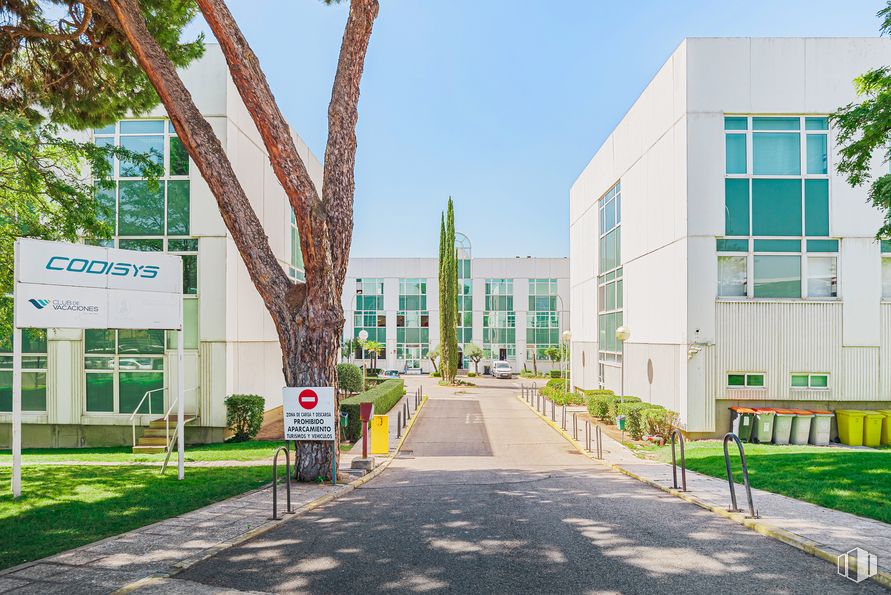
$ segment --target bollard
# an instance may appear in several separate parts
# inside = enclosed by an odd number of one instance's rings
[[[284,450],[286,466],[286,500],[287,506],[286,513],[293,514],[291,502],[291,474],[289,450],[286,446],[281,446],[275,452],[273,462],[273,470],[272,468],[273,478],[272,492],[273,498],[273,512],[271,520],[279,520],[280,518],[277,513],[277,489],[278,483],[277,468],[278,454]]]
[[[597,458],[603,460],[602,445],[602,431],[600,426],[598,425],[596,428],[597,455]]]
[[[590,429],[590,421],[586,420],[585,424],[586,444],[586,450],[591,453],[591,445],[592,445]]]
[[[402,412],[400,411],[401,412],[397,412],[397,438],[401,438],[401,432],[402,426],[401,422],[402,418]]]
[[[408,403],[406,402],[404,407],[404,411],[402,421],[402,426],[403,428],[407,426],[408,420]]]
[[[676,456],[675,452],[676,438],[680,445],[681,469],[682,480],[681,491],[687,492],[685,459],[684,444],[684,437],[678,428],[674,428],[671,433],[672,461],[673,483],[673,488],[678,489]]]
[[[573,412],[573,439],[578,440],[578,423],[577,412]]]
[[[561,427],[565,432],[566,428],[566,406],[565,403],[562,407],[562,414]]]

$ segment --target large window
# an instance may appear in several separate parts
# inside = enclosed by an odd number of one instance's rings
[[[599,353],[600,362],[621,362],[621,346],[616,338],[616,330],[623,324],[623,307],[624,297],[621,255],[621,187],[619,182],[599,199],[600,226],[599,230],[600,242],[600,250],[598,256],[598,307]]]
[[[47,346],[46,331],[34,329],[23,329],[21,333],[22,337],[22,370],[21,374],[22,392],[22,410],[26,412],[46,412]],[[13,349],[12,336],[7,336],[0,344],[0,412],[12,412],[13,357],[12,353]]]
[[[379,278],[356,278],[354,321],[354,338],[358,338],[361,331],[365,330],[368,334],[368,341],[373,341],[386,345],[386,314],[384,308],[384,280]]]
[[[295,213],[292,209],[290,212],[290,243],[289,266],[289,276],[294,280],[301,281],[305,281],[305,271],[298,227],[296,221]]]
[[[406,368],[419,368],[422,358],[426,356],[429,346],[429,314],[427,310],[426,293],[426,279],[400,279],[399,311],[397,313],[397,359],[404,360]]]
[[[502,359],[512,359],[516,357],[516,317],[514,309],[513,284],[513,279],[486,279],[485,284],[485,310],[483,314],[483,347],[484,357],[495,360]]]
[[[559,347],[560,343],[559,330],[559,312],[557,308],[557,279],[530,279],[526,327],[527,347],[526,359],[531,360],[534,353],[537,360],[547,359],[546,351],[550,347]]]
[[[88,413],[132,413],[139,405],[139,413],[156,414],[164,412],[164,383],[164,330],[86,330],[84,342],[86,379],[86,409]],[[149,395],[143,402],[143,397],[150,391]]]
[[[828,120],[824,117],[769,117],[729,116],[725,119],[725,236],[717,239],[718,298],[781,298],[834,299],[838,297],[838,266],[839,240],[829,237]]]

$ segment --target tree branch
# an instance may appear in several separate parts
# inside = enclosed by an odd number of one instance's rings
[[[338,287],[342,287],[346,274],[353,227],[353,205],[355,181],[354,176],[356,148],[356,126],[358,119],[359,88],[364,68],[364,62],[374,22],[379,10],[378,0],[351,0],[349,15],[345,29],[328,112],[328,136],[324,161],[324,175],[323,182],[325,206],[329,219],[329,233],[333,264]]]
[[[74,6],[82,3],[71,1],[69,4],[69,12],[74,22],[70,22],[63,19],[59,21],[59,27],[60,33],[54,34],[25,28],[17,26],[6,26],[0,27],[0,31],[6,33],[15,38],[41,39],[55,42],[76,40],[86,33],[92,18],[92,9],[83,3],[83,15],[78,19]],[[63,24],[75,26],[75,30],[65,33],[61,33]]]
[[[197,0],[198,5],[220,45],[228,65],[232,79],[266,146],[271,164],[294,210],[299,232],[309,293],[322,287],[330,288],[331,265],[327,215],[314,184],[298,152],[288,124],[278,107],[258,60],[223,0]]]
[[[284,302],[292,284],[271,249],[265,232],[245,193],[219,140],[211,127],[195,105],[189,92],[179,77],[173,64],[148,30],[137,0],[107,0],[108,6],[112,9],[118,25],[130,44],[136,58],[155,88],[185,148],[194,161],[216,199],[223,219],[240,253],[252,280],[275,321],[291,319]]]

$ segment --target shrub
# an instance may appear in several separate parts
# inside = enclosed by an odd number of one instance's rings
[[[668,440],[672,431],[677,427],[679,419],[677,413],[666,409],[660,406],[657,406],[652,408],[644,410],[642,414],[644,429],[647,434],[655,436],[659,436],[666,440]]]
[[[344,392],[353,393],[361,392],[362,388],[362,371],[358,366],[348,363],[341,363],[336,366],[336,369],[339,389]]]
[[[645,428],[643,420],[643,411],[655,408],[662,409],[660,405],[654,405],[650,403],[634,402],[628,402],[626,397],[626,402],[618,406],[617,413],[626,417],[626,429],[633,440],[641,440],[644,434]]]
[[[366,376],[372,377],[376,377],[381,375],[383,369],[374,367],[376,368],[369,367],[366,371]]]
[[[263,423],[265,399],[258,395],[242,395],[236,394],[228,396],[224,401],[226,408],[226,424],[235,433],[230,442],[242,442],[255,438]]]
[[[550,377],[553,379],[560,379],[562,376],[562,370],[558,369],[556,370],[550,370]]]
[[[584,405],[586,402],[586,398],[583,394],[579,394],[556,389],[552,389],[553,391],[551,399],[556,405]]]
[[[477,374],[474,372],[468,372],[466,376],[472,378],[477,377]]]
[[[432,377],[437,377],[437,378],[441,377],[441,374],[438,370],[433,372],[429,375]]]
[[[612,390],[602,389],[596,389],[594,390],[589,390],[583,391],[585,395],[593,397],[602,396],[611,396],[615,394]]]
[[[618,409],[623,400],[625,404],[631,403],[637,403],[642,402],[640,398],[632,396],[627,396],[621,397],[618,395],[612,395],[609,401],[608,412],[608,419],[611,423],[615,423],[616,417],[619,414]]]
[[[400,379],[389,379],[366,391],[340,401],[341,410],[348,412],[348,422],[345,432],[348,439],[355,440],[361,435],[361,423],[359,415],[359,407],[360,403],[374,402],[374,414],[385,414],[400,401],[404,393],[404,381]]]
[[[561,390],[565,390],[566,384],[566,380],[561,378],[551,378],[546,384],[547,387],[560,389]]]
[[[588,395],[587,398],[588,399],[587,404],[588,412],[593,416],[601,420],[609,420],[609,405],[611,395],[601,395]]]

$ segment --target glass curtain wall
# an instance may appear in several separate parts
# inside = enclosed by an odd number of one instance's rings
[[[513,279],[485,279],[485,309],[483,315],[483,350],[485,358],[494,360],[505,359],[511,360],[516,358],[516,315],[514,308]]]

